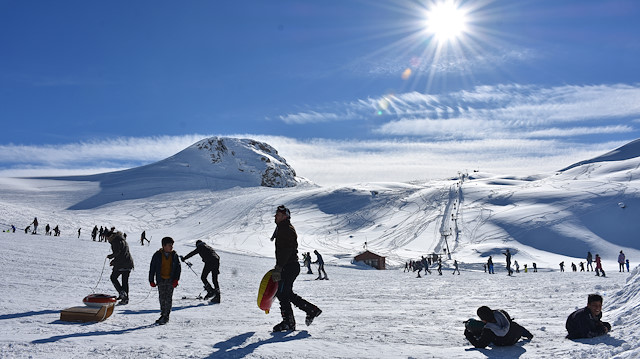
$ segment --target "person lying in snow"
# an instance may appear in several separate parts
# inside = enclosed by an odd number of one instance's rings
[[[567,319],[565,326],[568,332],[567,339],[591,338],[603,335],[607,333],[611,330],[611,326],[609,323],[601,321],[602,315],[602,307],[603,297],[597,294],[590,294],[588,297],[588,302],[586,307],[574,311]]]
[[[513,321],[507,312],[503,310],[492,310],[486,306],[482,306],[477,309],[477,314],[481,321],[470,319],[465,322],[465,330],[464,335],[475,348],[485,348],[491,343],[497,346],[510,346],[515,344],[522,336],[530,340],[533,338],[533,334],[517,323]]]

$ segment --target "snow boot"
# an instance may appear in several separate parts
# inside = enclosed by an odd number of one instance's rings
[[[219,304],[221,300],[220,296],[220,292],[219,289],[215,289],[213,295],[210,300],[209,302],[213,304]]]
[[[157,321],[156,319],[156,324],[161,325],[162,325],[166,324],[169,320],[169,316],[167,315],[161,315],[161,316]]]
[[[281,311],[282,317],[283,318],[282,322],[278,324],[273,327],[273,332],[295,331],[295,319],[292,311],[289,312]]]
[[[205,300],[209,299],[215,295],[216,294],[215,291],[209,283],[205,284],[204,288],[207,292],[207,293],[204,297]]]
[[[318,307],[314,306],[307,314],[305,321],[305,323],[307,326],[311,325],[314,319],[319,316],[322,312]]]
[[[124,305],[128,304],[129,300],[128,295],[126,292],[121,292],[119,297],[120,299],[120,301],[116,304],[119,305]]]

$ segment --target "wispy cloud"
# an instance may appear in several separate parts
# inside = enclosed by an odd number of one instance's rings
[[[515,85],[478,86],[472,90],[441,94],[424,94],[413,92],[365,99],[332,106],[332,111],[328,110],[305,112],[283,116],[282,120],[290,124],[300,124],[340,121],[365,121],[371,123],[371,133],[383,136],[416,136],[434,139],[450,138],[455,139],[474,139],[514,137],[527,138],[534,136],[552,137],[554,133],[559,137],[565,137],[569,134],[580,135],[597,134],[600,129],[605,133],[621,133],[635,131],[633,120],[640,118],[640,87],[635,85],[563,86],[547,88],[529,85],[525,86]]]

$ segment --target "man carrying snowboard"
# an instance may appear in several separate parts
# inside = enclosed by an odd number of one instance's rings
[[[291,331],[295,330],[295,320],[291,303],[306,313],[305,325],[310,325],[316,317],[323,313],[318,307],[310,303],[294,293],[292,289],[293,284],[300,272],[300,267],[297,255],[297,235],[294,227],[290,222],[290,211],[283,204],[277,208],[275,216],[275,222],[277,227],[271,239],[273,241],[275,238],[275,247],[276,265],[272,272],[272,279],[280,284],[276,296],[280,303],[281,314],[283,319],[282,322],[273,327],[273,332]]]
[[[201,275],[201,279],[204,284],[204,287],[207,293],[203,299],[207,299],[211,298],[211,303],[220,303],[220,291],[218,281],[220,258],[213,248],[200,240],[196,240],[196,248],[185,256],[180,256],[181,261],[184,262],[188,259],[198,253],[204,263],[204,267]],[[213,286],[209,283],[207,278],[210,272],[211,273]]]

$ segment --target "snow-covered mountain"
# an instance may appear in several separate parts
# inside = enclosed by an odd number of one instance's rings
[[[0,179],[0,211],[7,224],[15,223],[23,229],[35,215],[44,223],[59,223],[64,232],[104,225],[114,225],[128,233],[146,232],[157,236],[189,234],[187,241],[205,240],[224,250],[263,256],[273,256],[268,240],[272,232],[273,210],[279,203],[289,206],[300,235],[301,250],[322,249],[330,263],[348,265],[352,256],[363,250],[365,242],[370,250],[386,256],[389,265],[401,265],[408,259],[431,253],[451,253],[451,258],[478,265],[508,248],[522,261],[537,262],[539,266],[554,266],[565,258],[583,259],[588,250],[597,252],[606,260],[613,261],[621,249],[633,257],[640,258],[640,245],[635,239],[640,230],[640,160],[632,143],[617,150],[617,161],[591,161],[561,172],[524,177],[502,176],[477,172],[466,174],[460,178],[408,183],[370,183],[348,186],[318,187],[298,177],[270,145],[246,139],[208,138],[163,161],[130,170],[88,176],[51,179]]]
[[[94,208],[114,201],[145,198],[168,192],[198,190],[218,191],[235,187],[249,187],[260,186],[277,188],[292,187],[307,180],[297,178],[295,172],[278,153],[273,147],[265,143],[249,139],[242,139],[219,137],[212,137],[200,141],[166,159],[148,165],[121,171],[85,176],[59,177],[66,180],[98,182],[101,188],[100,192],[71,206],[73,210]]]

